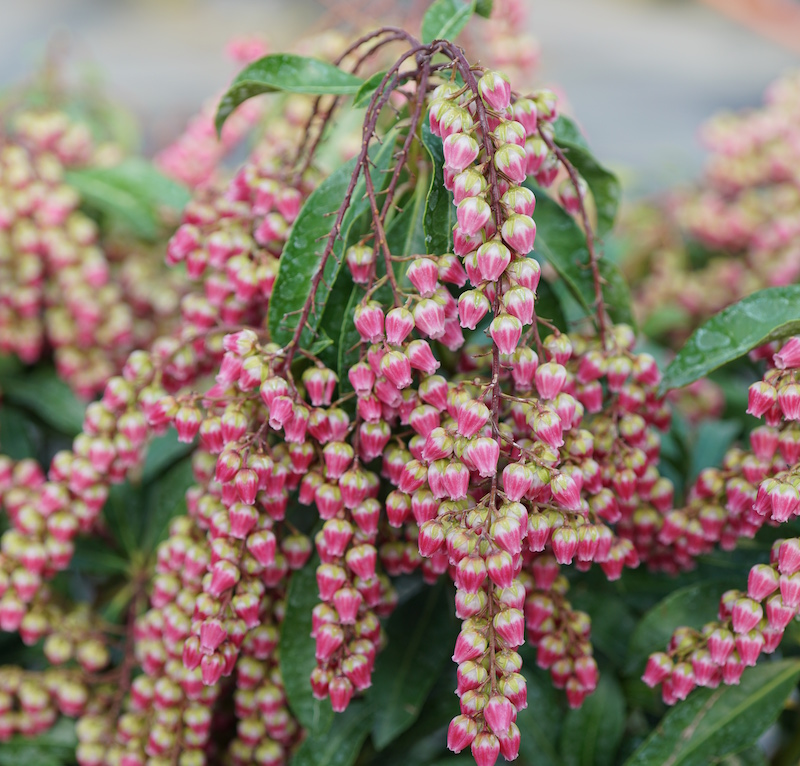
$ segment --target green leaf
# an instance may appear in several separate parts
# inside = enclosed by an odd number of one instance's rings
[[[353,107],[358,108],[367,107],[374,93],[383,81],[387,71],[379,71],[370,76],[359,88],[354,98]]]
[[[355,158],[329,176],[309,197],[301,210],[281,255],[279,270],[269,306],[269,324],[272,341],[284,346],[291,340],[304,305],[311,293],[311,284],[335,221],[335,216],[347,191],[356,163]],[[346,244],[362,233],[363,216],[369,209],[369,202],[365,197],[365,183],[362,177],[355,187],[349,208],[343,219],[341,233],[325,266],[323,278],[315,294],[313,307],[301,337],[301,347],[308,348],[312,343],[314,334],[322,322],[329,299],[335,289],[335,300],[342,308],[329,314],[323,326],[328,337],[338,339],[345,306],[349,297],[352,283],[347,268],[343,269],[343,255]],[[382,145],[372,147],[370,154],[373,165],[370,173],[376,190],[382,186],[385,171],[393,155],[396,133],[392,130],[383,140]],[[338,281],[342,273],[342,282]]]
[[[36,458],[36,452],[32,437],[35,430],[33,425],[21,411],[4,403],[0,408],[0,454],[6,455],[16,461],[28,458]]]
[[[624,696],[618,682],[612,675],[605,673],[600,678],[597,689],[584,702],[581,708],[570,711],[565,718],[561,734],[561,753],[565,766],[610,766],[616,762],[615,757],[624,732],[626,716]]]
[[[95,538],[83,537],[78,537],[75,542],[75,552],[70,563],[70,571],[74,571],[98,575],[106,575],[123,574],[129,572],[129,562],[110,549],[108,543]]]
[[[219,134],[225,121],[240,104],[256,95],[282,91],[286,92],[313,95],[355,95],[363,83],[361,79],[340,69],[334,65],[318,59],[285,53],[269,55],[250,64],[237,75],[220,101],[215,118],[216,129]]]
[[[494,0],[477,0],[475,7],[475,13],[485,18],[490,18],[493,10]]]
[[[668,713],[638,750],[626,762],[625,766],[704,766],[727,755],[743,750],[756,741],[778,716],[800,677],[800,660],[785,660],[777,662],[767,662],[745,670],[740,685],[696,690],[683,702],[678,704]]]
[[[290,762],[291,766],[351,766],[357,759],[362,745],[370,730],[374,708],[364,700],[354,700],[348,707],[346,711],[336,717],[336,725],[324,732],[311,732]]]
[[[80,432],[82,428],[85,406],[65,383],[57,377],[55,370],[50,367],[40,367],[27,374],[5,380],[2,391],[9,402],[22,406],[37,416],[48,425],[65,434],[72,436]]]
[[[442,139],[433,135],[428,124],[424,122],[422,126],[422,141],[430,157],[434,169],[427,197],[423,223],[425,235],[426,254],[441,255],[452,251],[452,231],[457,222],[456,211],[452,193],[444,187],[443,167],[444,163]]]
[[[320,561],[315,554],[304,568],[292,574],[286,600],[286,611],[280,634],[280,668],[289,706],[303,727],[309,730],[309,736],[324,740],[333,720],[333,711],[328,700],[318,700],[313,697],[309,680],[311,672],[316,665],[315,654],[315,641],[311,636],[312,624],[311,611],[319,601],[316,579],[316,569]],[[341,721],[340,717],[337,721],[337,732]]]
[[[459,627],[452,617],[452,593],[441,582],[436,588],[425,590],[398,608],[391,617],[386,627],[389,643],[378,659],[369,698],[376,713],[371,737],[376,748],[381,751],[416,720],[444,662],[448,660]]]
[[[592,306],[594,302],[594,285],[591,271],[588,267],[589,255],[584,235],[570,215],[540,188],[530,185],[536,195],[536,217],[537,231],[535,255],[548,261],[556,271],[584,310],[588,313],[593,313]],[[631,310],[630,294],[626,281],[615,264],[600,258],[599,265],[600,276],[604,279],[603,296],[609,314],[614,322],[628,324],[635,328],[635,323]]]
[[[77,738],[75,734],[75,722],[65,718],[60,718],[52,728],[37,736],[32,738],[15,735],[9,740],[0,744],[0,766],[63,766],[74,762],[74,754],[77,743]]]
[[[599,163],[589,150],[577,127],[568,117],[560,116],[555,123],[555,140],[569,161],[586,181],[594,200],[597,218],[597,235],[602,238],[613,226],[621,199],[621,185],[618,178]]]
[[[191,458],[187,457],[175,464],[147,488],[143,510],[144,521],[138,543],[139,550],[149,554],[154,551],[156,547],[166,536],[170,521],[176,516],[186,514],[186,492],[194,482]]]
[[[693,447],[691,451],[689,481],[693,481],[703,469],[720,464],[725,454],[736,438],[740,435],[742,428],[741,422],[734,420],[714,420],[712,421],[703,421],[698,427]]]
[[[183,457],[193,450],[193,445],[179,442],[175,431],[171,429],[166,433],[153,439],[148,446],[144,465],[142,471],[142,482],[146,484],[152,481]]]
[[[423,226],[423,217],[425,212],[426,190],[425,178],[419,177],[414,195],[402,211],[393,220],[386,233],[387,243],[392,254],[398,256],[406,256],[424,252],[426,247]],[[354,286],[343,314],[338,347],[338,369],[340,393],[344,394],[352,390],[347,374],[349,368],[358,361],[359,355],[360,336],[354,325],[354,314],[356,306],[364,296],[364,290],[359,286]],[[388,286],[384,286],[375,293],[376,300],[388,301],[392,298]],[[396,270],[396,277],[400,283],[407,264],[400,263]],[[379,263],[379,275],[383,273],[381,263]]]
[[[157,237],[161,220],[160,208],[165,207],[178,213],[192,197],[186,188],[165,176],[148,162],[140,158],[130,158],[113,167],[101,168],[85,168],[66,172],[66,181],[77,190],[85,203],[109,218],[113,223],[123,226],[142,239],[152,240]]]
[[[721,761],[721,766],[769,766],[765,755],[759,747],[755,745],[741,752],[728,756]]]
[[[110,533],[123,551],[130,557],[136,553],[144,521],[143,507],[144,503],[144,492],[142,488],[131,486],[129,482],[111,487],[108,498],[103,508],[103,515]]]
[[[520,648],[523,661],[522,673],[527,680],[528,707],[518,713],[517,725],[522,733],[520,748],[521,762],[543,766],[562,766],[562,761],[557,751],[557,744],[564,716],[556,692],[553,687],[548,674],[536,666],[535,651],[528,645]]]
[[[466,3],[462,0],[436,0],[429,8],[423,18],[421,32],[422,42],[426,44],[438,39],[443,39],[454,41],[467,24],[476,9],[476,0],[470,0]]]
[[[639,623],[631,637],[626,666],[626,674],[639,674],[643,671],[647,658],[651,652],[664,650],[674,630],[681,625],[697,629],[716,616],[719,600],[725,589],[719,581],[712,581],[687,586],[674,591],[646,613]]]
[[[666,370],[661,385],[661,392],[687,385],[705,376],[723,365],[744,355],[754,348],[769,342],[800,332],[800,285],[769,288],[756,292],[723,310],[708,320],[695,331]]]

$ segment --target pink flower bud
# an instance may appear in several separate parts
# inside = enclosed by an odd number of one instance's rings
[[[522,324],[519,319],[509,314],[500,314],[493,319],[489,328],[489,333],[493,341],[497,346],[501,354],[512,354],[515,350],[520,340],[522,332]]]
[[[514,214],[509,216],[502,226],[501,231],[504,241],[515,251],[521,255],[526,255],[532,251],[534,247],[536,232],[536,226],[534,220],[528,215]]]
[[[438,286],[439,271],[436,262],[429,258],[418,258],[411,263],[405,275],[423,298],[431,297],[435,292]]]
[[[483,711],[484,716],[486,723],[491,730],[498,736],[505,734],[508,730],[516,713],[512,704],[504,697],[496,693],[490,698]]]
[[[376,343],[382,340],[384,335],[384,317],[383,310],[380,304],[374,301],[370,301],[366,304],[360,304],[355,308],[354,319],[355,326],[361,337],[364,342]]]
[[[446,319],[444,307],[432,299],[428,298],[419,302],[415,308],[413,313],[416,326],[421,332],[433,339],[441,338],[445,332],[445,319]]]
[[[481,78],[478,83],[478,90],[483,100],[489,108],[499,112],[503,112],[509,107],[511,99],[511,87],[507,78],[498,72],[488,71]]]
[[[457,639],[452,660],[459,664],[468,660],[475,660],[483,656],[487,648],[487,642],[485,637],[476,631],[472,630],[461,631]]]
[[[419,532],[418,541],[419,551],[422,556],[429,558],[439,551],[443,546],[445,542],[445,534],[441,524],[435,520],[431,520],[423,523]]]
[[[733,605],[731,612],[731,618],[733,629],[735,633],[747,633],[758,625],[763,616],[763,609],[759,603],[749,598],[742,597],[736,600]]]
[[[350,271],[354,283],[362,285],[369,284],[375,260],[374,251],[372,247],[361,245],[355,245],[348,248],[345,255],[345,260]]]
[[[479,152],[479,147],[477,141],[469,135],[462,133],[456,133],[449,136],[443,140],[444,163],[446,168],[456,173],[460,173],[470,166],[477,159]]]
[[[525,181],[527,174],[527,156],[525,148],[515,144],[507,143],[496,150],[494,157],[494,164],[497,171],[507,177],[511,183],[519,185]]]
[[[796,538],[790,538],[781,543],[778,554],[778,568],[781,574],[786,575],[791,575],[800,570],[800,539]]]
[[[777,368],[782,370],[795,368],[800,366],[800,337],[792,337],[785,343],[777,353],[773,355],[773,360]]]
[[[533,320],[535,295],[533,291],[528,288],[520,286],[515,286],[506,291],[503,296],[502,301],[505,308],[508,313],[520,320],[523,325],[530,325]]]
[[[340,713],[345,711],[348,707],[353,694],[353,685],[349,679],[345,677],[337,676],[330,681],[328,690],[333,710]]]
[[[501,588],[507,588],[512,585],[514,578],[514,568],[512,556],[507,552],[502,550],[491,554],[486,559],[487,573],[494,584]]]
[[[480,246],[477,251],[476,261],[482,280],[490,282],[496,281],[500,278],[511,261],[511,253],[507,247],[497,238],[493,238]]]
[[[765,598],[778,589],[779,583],[779,576],[773,567],[765,564],[752,566],[748,576],[748,596],[755,601],[763,601]]]
[[[449,725],[447,737],[447,748],[453,752],[458,753],[472,744],[478,732],[478,727],[474,720],[464,715],[460,715],[451,720]]]
[[[553,362],[548,362],[539,366],[536,371],[535,378],[536,387],[542,398],[553,400],[563,390],[567,376],[566,369],[560,364]]]
[[[459,296],[458,305],[459,318],[462,327],[472,330],[474,330],[490,309],[490,302],[483,292],[476,290],[471,290],[463,293]]]
[[[485,191],[487,187],[487,182],[483,175],[475,169],[469,168],[455,176],[453,187],[454,201],[457,206],[463,199],[481,196]]]
[[[748,393],[748,406],[747,413],[759,418],[772,408],[778,402],[778,395],[776,389],[770,384],[764,381],[758,381],[750,386]]]
[[[464,199],[458,204],[456,213],[459,227],[464,234],[469,237],[473,237],[479,233],[489,221],[491,217],[491,209],[487,202],[479,197],[470,197]]]
[[[524,633],[525,629],[525,620],[522,611],[515,609],[504,609],[493,617],[493,624],[497,634],[508,647],[514,648],[522,645],[525,641]]]
[[[486,732],[480,732],[474,739],[471,746],[471,751],[477,766],[494,766],[500,753],[500,745],[496,736]]]
[[[735,639],[736,649],[743,663],[747,667],[751,667],[755,665],[764,646],[764,638],[760,631],[756,630],[752,630],[747,633],[737,635]]]

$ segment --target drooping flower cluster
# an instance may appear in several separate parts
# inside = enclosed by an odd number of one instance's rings
[[[67,170],[120,160],[114,147],[96,145],[85,124],[71,120],[63,111],[17,113],[13,135],[0,143],[0,352],[15,354],[26,363],[34,363],[52,348],[59,375],[86,398],[101,391],[107,379],[119,370],[132,349],[149,344],[157,332],[166,330],[166,317],[173,315],[181,280],[164,278],[156,257],[137,244],[102,242],[96,223],[79,210],[80,196],[64,177]]]
[[[314,695],[341,711],[371,683],[373,665],[384,640],[380,622],[398,602],[390,577],[419,570],[428,583],[445,574],[455,583],[455,612],[463,623],[454,648],[460,709],[447,734],[451,750],[470,748],[479,766],[517,757],[521,736],[514,720],[528,702],[518,649],[527,639],[573,707],[598,685],[588,615],[571,607],[563,566],[585,571],[596,563],[610,580],[642,561],[662,570],[680,567],[684,551],[657,538],[662,515],[671,509],[672,486],[658,474],[659,430],[669,425],[669,412],[655,392],[660,377],[653,358],[635,351],[631,328],[612,324],[603,303],[596,252],[589,250],[599,304],[584,328],[566,336],[535,312],[541,269],[533,255],[535,196],[525,183],[531,178],[546,188],[562,177],[558,193],[564,207],[590,227],[583,200],[588,188],[554,143],[555,98],[549,90],[514,99],[508,79],[493,71],[477,73],[450,42],[418,47],[407,134],[392,134],[399,161],[376,194],[369,155],[381,109],[391,95],[377,90],[367,111],[362,152],[288,343],[274,343],[266,323],[283,247],[310,187],[308,177],[262,147],[220,194],[211,187],[196,195],[166,251],[169,265],[183,264],[195,287],[182,298],[179,328],[131,356],[86,414],[83,433],[43,471],[30,461],[0,464],[0,491],[13,527],[2,536],[0,628],[32,631],[51,603],[44,581],[69,563],[78,531],[94,532],[109,486],[140,468],[149,437],[173,426],[182,442],[198,441],[192,460],[195,483],[186,494],[187,515],[172,521],[147,589],[136,580],[124,660],[115,670],[119,691],[103,709],[88,705],[78,725],[80,766],[174,762],[190,766],[223,756],[235,763],[283,764],[304,735],[288,708],[278,663],[279,628],[286,609],[287,585],[316,549],[319,600],[310,617],[317,664],[309,679]],[[383,229],[424,119],[442,143],[444,184],[456,208],[451,253],[392,253]],[[360,342],[334,356],[355,361],[340,366],[304,341],[313,314],[338,239],[361,172],[372,222],[341,254],[353,283],[365,290],[343,321],[343,337],[354,328]],[[293,504],[313,507],[318,528],[312,541],[286,515]],[[442,52],[465,84],[438,81],[430,60]],[[214,750],[212,725],[236,725],[224,756]]]
[[[703,470],[690,493],[688,506],[667,515],[658,538],[689,556],[698,556],[718,542],[726,549],[734,548],[739,537],[752,537],[765,523],[776,527],[800,515],[800,431],[795,424],[800,418],[800,388],[797,377],[800,366],[800,338],[794,336],[776,351],[772,343],[756,353],[771,363],[763,379],[750,387],[748,413],[766,420],[766,425],[755,428],[750,435],[751,451],[733,447],[726,455],[721,468]],[[756,565],[750,571],[746,593],[728,591],[720,599],[719,622],[707,624],[701,631],[679,628],[673,636],[667,653],[652,654],[643,679],[652,686],[661,683],[664,700],[670,704],[684,698],[694,687],[738,683],[744,667],[754,665],[761,654],[776,651],[787,625],[795,618],[800,607],[800,541],[793,539],[775,541],[769,563]]]

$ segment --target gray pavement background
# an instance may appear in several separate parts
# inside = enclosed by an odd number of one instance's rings
[[[541,46],[540,82],[563,89],[599,157],[623,173],[629,193],[658,188],[696,176],[703,153],[695,135],[701,121],[720,109],[760,104],[765,85],[786,69],[800,67],[800,57],[782,49],[692,0],[527,0],[530,8],[530,25]],[[150,147],[169,139],[201,101],[226,84],[234,70],[222,51],[227,40],[236,35],[263,33],[277,50],[321,18],[320,7],[309,0],[24,0],[0,0],[0,89],[28,75],[54,32],[63,33],[77,59],[90,61],[101,71],[109,89],[141,117]]]

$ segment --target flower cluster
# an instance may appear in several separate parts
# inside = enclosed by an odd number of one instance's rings
[[[107,145],[96,146],[85,124],[73,121],[63,111],[27,112],[16,114],[14,134],[0,145],[0,352],[16,354],[23,362],[34,363],[52,348],[58,373],[81,395],[89,397],[101,391],[107,379],[118,372],[131,350],[149,343],[176,306],[180,280],[164,280],[154,255],[134,244],[102,242],[96,223],[79,210],[80,196],[64,177],[67,170],[119,160],[116,149]]]
[[[776,350],[772,343],[755,353],[771,363],[763,379],[750,387],[748,413],[766,420],[766,425],[755,428],[750,435],[750,452],[735,447],[727,452],[721,468],[702,471],[690,493],[687,507],[668,513],[658,534],[659,540],[692,557],[710,550],[715,543],[731,550],[740,537],[753,537],[764,524],[778,526],[800,515],[800,433],[795,422],[800,419],[800,386],[796,378],[800,369],[800,338],[793,337]],[[661,683],[664,700],[671,704],[684,697],[696,686],[738,683],[744,667],[754,665],[761,653],[772,653],[781,641],[785,628],[796,617],[800,603],[800,542],[796,539],[778,540],[773,546],[769,564],[758,564],[750,570],[746,594],[730,590],[721,597],[718,622],[706,625],[700,632],[680,627],[673,636],[667,653],[652,654],[643,679],[650,685]]]
[[[707,122],[700,135],[711,154],[703,181],[696,189],[679,192],[656,205],[636,207],[627,217],[627,233],[631,244],[625,268],[635,284],[637,309],[641,317],[653,323],[656,334],[668,329],[680,339],[715,312],[761,288],[791,284],[800,277],[800,227],[797,222],[800,199],[798,191],[798,116],[800,112],[800,76],[796,72],[778,79],[768,88],[764,107],[736,114],[724,113]],[[708,251],[699,257],[697,243]],[[665,314],[664,306],[676,307]]]

